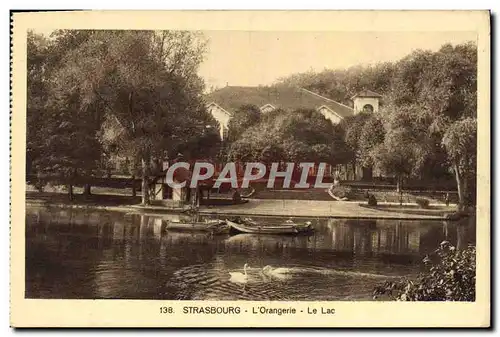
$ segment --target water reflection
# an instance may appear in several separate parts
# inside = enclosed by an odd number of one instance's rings
[[[435,249],[441,241],[448,240],[460,249],[475,241],[474,222],[464,224],[416,221],[366,221],[338,219],[315,220],[315,232],[312,236],[214,235],[207,233],[167,231],[167,222],[190,218],[184,215],[168,215],[156,216],[80,210],[29,208],[27,212],[26,251],[26,296],[34,298],[146,298],[185,299],[261,299],[330,300],[369,299],[373,288],[381,279],[419,273],[421,257]],[[228,273],[242,268],[245,263],[250,263],[251,271],[256,273],[267,265],[289,269],[293,277],[282,280],[259,279],[244,289],[229,282]],[[266,218],[265,222],[280,223],[283,218]]]

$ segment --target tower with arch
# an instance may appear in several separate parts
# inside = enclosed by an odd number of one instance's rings
[[[381,95],[377,93],[370,90],[363,90],[351,98],[354,104],[354,114],[357,114],[363,112],[369,113],[373,113],[378,112],[380,104]]]

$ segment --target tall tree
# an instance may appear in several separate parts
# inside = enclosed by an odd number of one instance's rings
[[[373,90],[384,95],[390,91],[391,87],[391,82],[395,68],[394,63],[388,62],[370,66],[355,66],[345,69],[327,69],[318,73],[314,72],[301,73],[292,75],[278,80],[276,85],[284,85],[289,86],[302,87],[340,102],[347,105],[352,106],[351,97],[362,90],[367,89]]]
[[[373,164],[384,172],[389,175],[394,175],[397,179],[397,190],[400,191],[402,182],[405,177],[420,177],[429,158],[432,153],[432,147],[429,138],[428,124],[423,121],[422,116],[426,114],[422,107],[414,105],[397,107],[392,105],[385,108],[380,115],[383,116],[384,128],[386,131],[382,142],[377,145],[372,146],[367,156]]]
[[[371,114],[362,127],[358,143],[359,151],[358,157],[360,162],[363,167],[368,169],[370,173],[369,180],[371,178],[373,167],[375,163],[373,157],[373,152],[379,144],[383,143],[385,138],[385,130],[381,120],[379,116]]]
[[[76,83],[69,78],[63,68],[64,58],[67,53],[78,47],[79,43],[85,40],[90,36],[88,31],[74,32],[57,31],[49,38],[28,32],[28,97],[27,120],[27,152],[28,174],[38,174],[37,182],[42,184],[50,180],[56,183],[69,185],[68,193],[72,199],[72,185],[79,176],[85,176],[95,172],[96,162],[100,155],[100,149],[99,144],[96,140],[96,132],[99,128],[100,121],[96,113],[96,106],[82,105],[78,92],[67,90],[74,87]]]
[[[303,161],[317,162],[324,161],[332,164],[341,163],[346,160],[348,151],[347,147],[329,120],[315,110],[299,110],[291,112],[281,111],[275,111],[267,115],[258,123],[243,133],[240,138],[231,144],[229,154],[232,159],[247,161],[262,161],[268,163],[275,161],[290,161],[294,162]]]
[[[26,155],[27,169],[26,171],[28,175],[36,173],[34,163],[40,158],[42,150],[42,143],[44,136],[44,114],[45,108],[48,98],[48,92],[49,88],[48,84],[49,74],[52,69],[49,67],[48,56],[50,52],[49,40],[42,35],[39,35],[29,31],[27,38],[27,136],[26,138],[27,142]]]
[[[390,138],[383,143],[394,142],[381,147],[375,146],[372,151],[381,151],[376,157],[389,164],[390,152],[394,152],[394,161],[399,157],[398,141],[393,140],[404,134],[412,135],[410,139],[401,139],[401,146],[406,146],[404,142],[408,142],[409,150],[415,149],[419,158],[413,158],[416,166],[411,169],[401,167],[397,170],[403,175],[414,175],[428,180],[447,176],[449,164],[455,158],[449,157],[442,146],[445,133],[452,124],[465,118],[475,118],[477,113],[477,46],[472,42],[457,45],[445,44],[437,51],[417,50],[400,60],[371,66],[358,66],[343,70],[326,70],[318,73],[312,72],[296,74],[280,80],[276,85],[290,85],[304,87],[348,105],[352,104],[349,98],[364,87],[378,92],[384,96],[382,108],[383,123],[387,132],[391,134]],[[360,142],[365,142],[366,138],[361,136],[362,130],[367,117],[360,114],[344,121],[341,126],[345,140],[351,149],[357,162],[374,159],[361,149],[367,144],[360,147]],[[385,168],[393,167],[390,171],[395,172],[394,165],[389,165]],[[416,147],[409,146],[413,143]]]
[[[456,177],[460,208],[462,208],[469,202],[473,201],[474,190],[470,191],[471,185],[475,180],[476,176],[477,144],[477,123],[475,118],[467,117],[456,122],[452,123],[444,135],[443,142]]]
[[[83,105],[102,105],[107,116],[114,119],[121,127],[121,131],[116,133],[118,138],[115,142],[117,149],[126,153],[135,161],[140,162],[142,180],[143,204],[149,204],[149,186],[154,162],[168,153],[172,153],[188,139],[206,129],[207,114],[202,99],[203,83],[196,73],[205,47],[205,42],[198,34],[186,32],[120,31],[97,31],[75,50],[67,55],[65,69],[79,84],[71,89],[79,93]]]
[[[447,130],[457,131],[455,123],[465,118],[475,118],[477,109],[477,46],[473,43],[466,43],[454,46],[447,44],[442,46],[438,52],[422,51],[416,51],[397,63],[392,88],[389,98],[396,111],[403,109],[412,110],[413,123],[406,124],[404,118],[401,124],[411,125],[415,133],[420,135],[419,144],[425,144],[426,174],[430,176],[442,176],[448,164],[456,160],[456,156],[451,155],[447,148],[445,153],[440,146],[451,141],[445,141]],[[393,120],[399,119],[398,114],[388,115]],[[463,189],[457,181],[457,190]],[[470,183],[475,184],[474,178]]]
[[[233,142],[250,127],[255,125],[260,122],[261,116],[261,112],[259,108],[254,105],[249,104],[247,105],[243,105],[236,110],[233,115],[229,121],[228,126],[228,136],[227,138],[229,143]]]

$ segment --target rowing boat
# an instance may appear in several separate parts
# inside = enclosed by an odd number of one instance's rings
[[[304,224],[298,224],[288,221],[283,224],[274,226],[275,225],[262,225],[250,219],[244,219],[246,220],[235,222],[238,220],[234,221],[226,220],[226,223],[231,227],[231,231],[239,233],[258,234],[297,234],[311,232],[313,229],[312,224],[308,222]]]
[[[203,222],[169,222],[167,225],[167,230],[178,231],[199,231],[220,232],[224,232],[224,229],[228,227],[224,221],[216,220],[211,220]]]

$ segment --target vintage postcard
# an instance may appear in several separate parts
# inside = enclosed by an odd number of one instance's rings
[[[71,11],[12,13],[11,90],[11,326],[17,327],[490,327],[490,15],[489,11]]]

